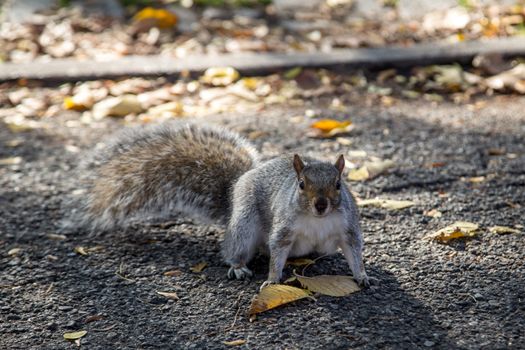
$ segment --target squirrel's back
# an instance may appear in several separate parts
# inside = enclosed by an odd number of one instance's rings
[[[169,216],[175,210],[221,220],[226,219],[229,211],[229,198],[232,186],[240,176],[257,165],[258,155],[254,148],[244,139],[235,133],[216,127],[204,127],[193,125],[177,125],[173,123],[167,123],[152,127],[126,130],[105,149],[97,153],[90,165],[87,190],[83,203],[75,215],[74,224],[99,229],[107,229],[125,224],[130,218],[152,214],[158,217]]]

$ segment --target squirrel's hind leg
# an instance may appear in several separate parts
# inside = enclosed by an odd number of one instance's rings
[[[228,273],[229,278],[243,279],[248,278],[253,276],[253,272],[247,268],[247,264],[254,256],[257,252],[261,234],[260,229],[260,220],[256,211],[245,207],[244,210],[232,214],[228,229],[226,232],[222,248],[223,257],[230,266]]]

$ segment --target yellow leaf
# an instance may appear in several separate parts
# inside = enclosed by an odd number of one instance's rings
[[[201,79],[202,82],[215,86],[225,86],[229,85],[238,80],[240,76],[239,72],[235,69],[231,67],[212,67],[207,69]]]
[[[200,262],[189,269],[194,273],[198,273],[202,272],[207,265],[207,263],[205,262]]]
[[[0,165],[14,165],[19,164],[21,163],[23,159],[20,157],[9,157],[11,158],[6,158],[0,159]]]
[[[261,80],[257,78],[251,77],[246,77],[248,78],[243,78],[241,81],[244,87],[250,90],[256,90],[259,85]]]
[[[447,243],[451,240],[459,238],[468,237],[474,237],[477,233],[478,228],[479,230],[479,225],[473,223],[467,222],[461,222],[459,221],[442,229],[441,229],[434,233],[426,236],[425,238],[430,239],[436,240],[442,243]]]
[[[157,291],[156,293],[170,299],[178,300],[179,298],[176,292],[159,292]]]
[[[359,200],[357,202],[359,206],[374,206],[390,210],[397,210],[407,208],[412,206],[416,204],[415,202],[411,201],[402,201],[386,199],[382,199],[376,198],[377,199]]]
[[[80,255],[82,255],[87,256],[88,254],[88,252],[87,252],[85,247],[80,246],[76,246],[74,249],[74,252]]]
[[[342,296],[346,296],[360,290],[360,288],[351,276],[332,275],[321,275],[312,277],[296,276],[302,286],[313,292],[321,293],[321,294],[338,297]]]
[[[330,132],[335,129],[339,129],[344,128],[350,125],[351,125],[351,121],[341,121],[330,119],[322,119],[318,121],[311,124],[311,128],[317,129],[322,131],[322,132],[326,133]]]
[[[314,264],[315,262],[314,260],[306,258],[299,258],[297,259],[292,259],[287,261],[286,264],[286,265],[297,266],[302,266]]]
[[[348,179],[354,181],[362,181],[373,178],[385,172],[389,169],[395,166],[395,162],[391,160],[379,160],[372,161],[363,163],[365,164],[361,168],[353,169],[349,172]]]
[[[71,110],[82,111],[91,107],[93,103],[92,102],[86,103],[81,102],[78,98],[74,97],[76,96],[70,97],[69,96],[64,98],[63,104],[63,108],[67,110]]]
[[[79,339],[83,337],[87,334],[87,331],[83,331],[85,330],[81,331],[67,333],[64,333],[63,336],[65,340],[75,340]]]
[[[239,339],[237,340],[229,341],[225,341],[221,342],[225,345],[230,346],[237,346],[242,345],[246,343],[246,340]]]
[[[502,234],[512,234],[512,233],[516,234],[520,233],[520,230],[514,228],[503,226],[492,226],[494,227],[490,227],[489,230],[491,233]]]
[[[305,298],[312,297],[309,291],[300,288],[279,284],[273,284],[267,286],[260,291],[258,295],[256,295],[252,301],[249,312],[249,315],[254,315],[277,307],[284,304]]]
[[[177,15],[165,9],[157,9],[150,7],[146,7],[134,15],[133,20],[136,22],[148,21],[152,21],[158,28],[165,29],[173,27],[177,24]]]
[[[370,175],[367,168],[363,166],[363,167],[356,169],[351,169],[348,175],[348,179],[352,181],[362,181],[367,180],[370,176]]]

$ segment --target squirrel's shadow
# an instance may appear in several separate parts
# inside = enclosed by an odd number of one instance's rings
[[[331,321],[329,326],[337,335],[333,348],[364,346],[368,348],[393,348],[400,349],[433,347],[446,348],[458,348],[458,345],[448,338],[446,329],[437,322],[433,315],[432,309],[403,289],[396,276],[377,265],[371,265],[365,263],[369,276],[378,280],[370,287],[343,298],[319,296],[314,307],[306,302],[299,302],[283,308],[270,311],[261,317],[261,321],[252,325],[245,319],[247,327],[264,328],[265,318],[286,322],[301,322],[295,318],[307,317],[326,317]],[[208,262],[209,266],[206,274],[212,274],[206,283],[216,283],[225,281],[227,268],[222,259],[220,249],[223,233],[220,228],[210,230],[210,226],[190,225],[183,221],[177,221],[170,224],[168,229],[155,225],[142,226],[139,230],[128,229],[121,234],[117,234],[117,242],[122,248],[121,252],[132,259],[136,257],[143,263],[147,261],[159,266],[166,265],[167,261],[174,265],[195,263],[201,260]],[[283,278],[293,275],[293,271],[310,276],[325,274],[332,275],[349,275],[350,271],[342,253],[331,256],[321,257],[304,270],[304,266],[286,266]],[[250,281],[234,281],[228,282],[242,288],[249,289],[251,294],[257,287],[260,282],[265,280],[268,272],[268,257],[259,255],[249,264],[256,276]],[[315,259],[315,254],[308,258]]]

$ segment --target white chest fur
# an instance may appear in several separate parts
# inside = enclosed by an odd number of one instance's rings
[[[293,227],[294,238],[294,242],[290,252],[289,256],[300,256],[315,252],[322,254],[334,254],[337,250],[341,240],[347,229],[347,224],[341,213],[332,213],[324,217],[316,217],[309,215],[299,216],[296,220]]]

